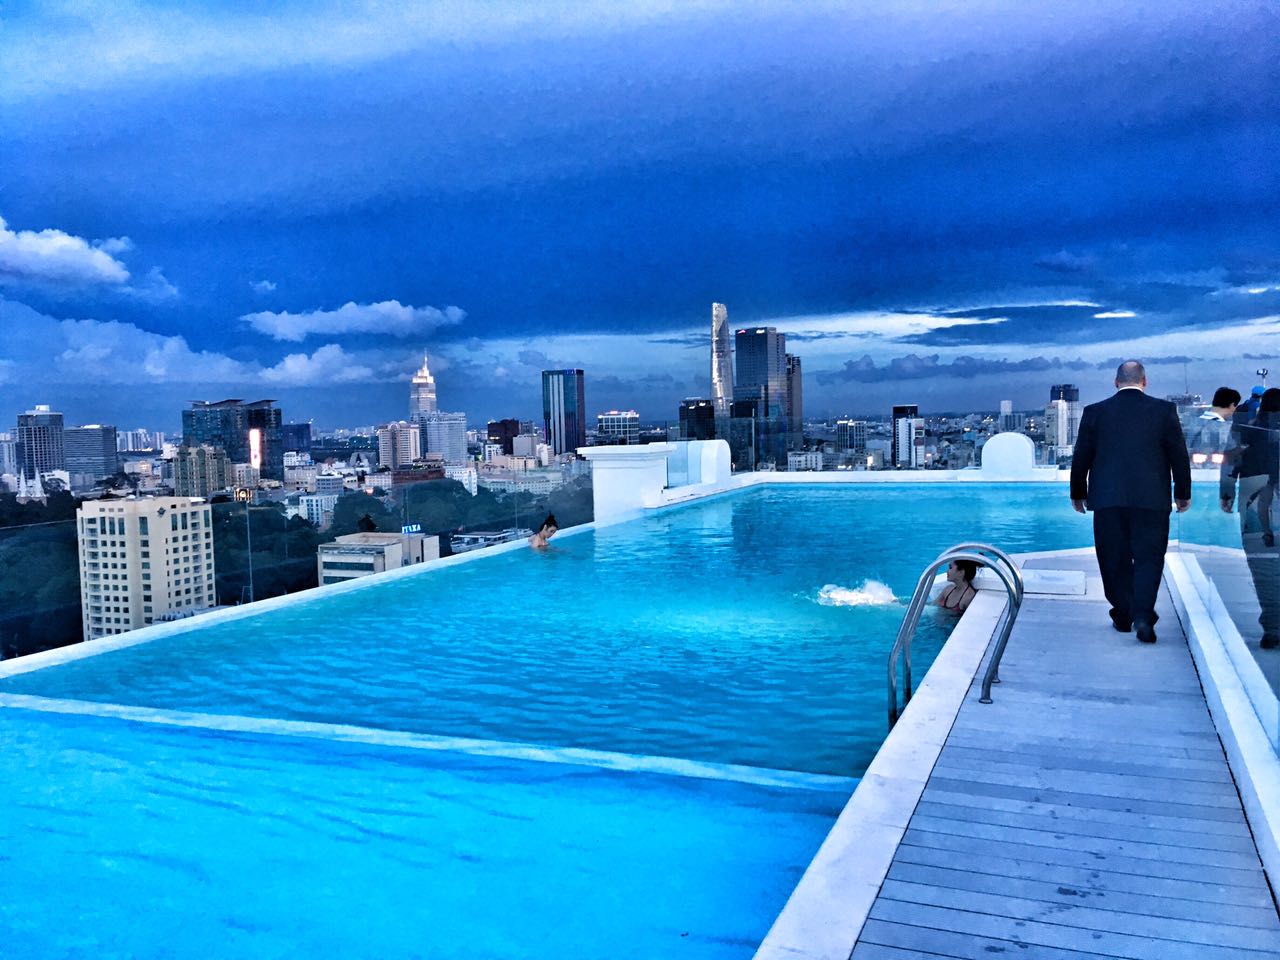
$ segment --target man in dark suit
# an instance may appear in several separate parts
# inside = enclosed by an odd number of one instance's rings
[[[1070,477],[1070,497],[1077,512],[1093,511],[1096,554],[1113,624],[1120,632],[1135,630],[1140,641],[1155,643],[1156,602],[1168,541],[1171,504],[1170,487],[1179,513],[1189,509],[1191,497],[1190,460],[1174,404],[1146,396],[1146,373],[1141,363],[1132,360],[1119,365],[1115,381],[1117,391],[1111,398],[1085,407],[1078,431]]]

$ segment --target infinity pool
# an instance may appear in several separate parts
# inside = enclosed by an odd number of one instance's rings
[[[750,957],[885,735],[883,660],[919,571],[941,548],[963,539],[991,540],[1012,552],[1088,546],[1092,530],[1056,485],[906,485],[763,487],[556,540],[548,555],[521,550],[338,592],[319,591],[277,608],[0,681],[0,788],[11,801],[0,826],[0,925],[18,933],[5,943],[5,957],[307,956],[312,957]],[[1204,543],[1232,544],[1232,518],[1203,507],[1180,519],[1174,533]],[[935,612],[917,641],[917,671],[930,663],[952,622]]]

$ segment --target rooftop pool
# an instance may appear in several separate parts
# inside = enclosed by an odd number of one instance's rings
[[[0,679],[0,786],[12,802],[0,825],[0,916],[7,957],[144,957],[210,955],[264,957],[596,957],[622,946],[631,957],[750,957],[886,734],[883,663],[922,566],[952,542],[978,538],[1015,552],[1090,546],[1091,523],[1071,511],[1064,484],[905,484],[764,486],[657,512],[636,521],[556,538],[548,553],[518,550],[364,582],[356,589],[316,591],[244,617],[153,631],[154,640]],[[1211,490],[1198,491],[1194,511],[1175,520],[1173,535],[1201,543],[1238,544],[1234,518],[1215,511]],[[916,641],[918,675],[932,661],[953,621],[935,610]]]

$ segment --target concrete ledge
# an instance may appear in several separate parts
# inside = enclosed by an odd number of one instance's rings
[[[876,755],[832,829],[756,953],[755,960],[848,960],[940,753],[986,653],[1006,601],[1002,592],[981,591],[947,640],[903,714]]]
[[[1187,553],[1169,553],[1166,562],[1175,607],[1182,623],[1207,702],[1230,766],[1259,854],[1273,890],[1280,884],[1280,762],[1272,738],[1276,728],[1265,730],[1260,715],[1274,715],[1275,707],[1265,702],[1255,705],[1248,689],[1257,681],[1237,669],[1242,654],[1257,669],[1234,626],[1224,636],[1212,611],[1213,603],[1222,604],[1215,588],[1204,575],[1195,556]],[[1232,646],[1239,646],[1233,657]]]

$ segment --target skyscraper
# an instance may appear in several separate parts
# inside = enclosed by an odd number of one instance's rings
[[[302,423],[290,423],[282,425],[282,441],[285,452],[297,452],[310,453],[312,438],[312,425],[308,422]]]
[[[422,433],[422,441],[425,453],[442,455],[445,464],[461,464],[467,462],[466,415],[460,412],[450,412],[434,411],[422,415],[419,420]]]
[[[424,415],[438,411],[436,385],[428,367],[428,359],[424,354],[424,361],[422,366],[412,378],[410,400],[410,421],[420,420]]]
[[[85,640],[122,633],[160,620],[216,606],[211,507],[200,499],[172,498],[85,501],[76,511],[82,599],[83,633]]]
[[[579,447],[586,446],[584,370],[580,369],[544,370],[542,374],[544,420],[547,441],[555,455],[574,452]]]
[[[734,397],[734,372],[726,305],[719,303],[712,303],[711,397],[716,417],[729,417],[731,403]]]
[[[489,443],[501,445],[502,453],[509,456],[513,454],[513,440],[522,433],[526,432],[521,429],[521,422],[514,418],[507,418],[496,421],[489,421],[487,428],[487,439]]]
[[[281,410],[273,406],[274,400],[245,402],[236,398],[214,402],[193,401],[190,409],[182,411],[183,446],[193,447],[205,444],[222,447],[231,463],[247,463],[260,470],[260,477],[284,481],[282,422]]]
[[[177,496],[207,498],[214,493],[227,489],[231,484],[230,466],[225,451],[220,447],[206,444],[194,447],[183,446],[178,448],[172,461],[174,490]]]
[[[1065,430],[1065,445],[1074,445],[1082,413],[1078,387],[1071,384],[1057,384],[1050,387],[1050,404],[1060,401],[1065,404],[1064,425],[1059,431]]]
[[[755,463],[772,462],[781,469],[786,469],[788,438],[788,405],[785,336],[772,327],[739,329],[735,334],[736,378],[732,410],[741,411],[748,400],[754,405],[755,427]]]
[[[64,426],[62,413],[51,411],[50,405],[39,404],[34,409],[18,415],[16,435],[17,452],[21,474],[32,480],[46,472],[66,469],[64,446]]]
[[[82,427],[66,429],[64,433],[64,447],[66,466],[73,488],[84,489],[92,487],[96,481],[113,476],[119,469],[116,426],[87,425]]]
[[[679,409],[679,436],[681,440],[708,440],[717,438],[717,418],[714,401],[698,398],[687,398],[681,402]]]
[[[848,453],[866,451],[867,429],[866,421],[847,419],[841,419],[836,422],[835,429],[835,446],[837,451],[841,453]]]
[[[801,360],[797,355],[786,353],[785,360],[788,430],[790,434],[789,445],[798,446],[803,439],[803,390]]]
[[[900,468],[915,468],[923,465],[924,421],[918,415],[918,405],[895,405],[892,410],[893,438],[893,466]]]

